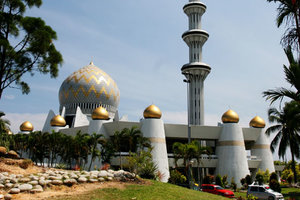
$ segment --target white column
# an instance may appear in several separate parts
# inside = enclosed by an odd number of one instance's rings
[[[143,136],[150,139],[151,144],[153,148],[152,153],[151,151],[152,155],[153,162],[157,165],[158,169],[158,170],[163,176],[161,180],[160,181],[164,182],[168,182],[168,180],[170,176],[168,159],[166,143],[164,127],[163,121],[160,119],[154,119],[150,118],[148,119],[143,119],[141,122],[141,130],[143,134]]]

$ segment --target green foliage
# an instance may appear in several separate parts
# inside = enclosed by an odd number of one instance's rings
[[[9,129],[10,131],[9,125],[10,127],[10,121],[6,119],[2,118],[5,116],[5,113],[1,111],[0,112],[0,134],[4,133],[8,133]]]
[[[139,152],[135,153],[131,153],[131,155],[127,158],[128,162],[128,166],[131,172],[132,172],[139,175],[140,177],[150,179],[155,179],[156,177],[157,167],[152,160],[152,156],[151,153],[152,149],[150,148],[146,149],[148,150],[140,150]]]
[[[222,187],[224,187],[222,180],[222,178],[219,174],[216,176],[215,183],[216,181],[216,185],[218,185]]]
[[[257,173],[255,178],[255,182],[256,180],[260,186],[261,185],[264,183],[263,175],[259,173]]]
[[[186,183],[187,179],[184,175],[179,172],[178,170],[174,169],[175,170],[171,170],[170,173],[170,177],[168,181],[169,183],[176,184],[176,185]]]
[[[274,179],[272,179],[271,181],[270,179],[269,185],[272,190],[279,192],[281,192],[281,188],[279,183],[278,180]]]
[[[255,196],[251,194],[250,193],[247,197],[247,200],[256,200],[259,199]]]
[[[62,64],[62,56],[56,49],[52,41],[57,39],[56,32],[39,17],[32,17],[24,16],[26,9],[33,7],[37,7],[41,6],[42,2],[41,0],[14,0],[12,1],[2,1],[0,15],[0,58],[0,100],[4,89],[11,87],[13,83],[25,94],[30,93],[30,88],[28,84],[22,80],[23,75],[27,74],[34,75],[35,72],[39,72],[45,74],[49,73],[51,78],[58,76],[58,65]]]
[[[230,184],[232,189],[233,189],[235,193],[237,189],[237,184],[236,184],[233,176],[231,179],[231,184]]]
[[[228,185],[228,181],[227,180],[228,176],[226,175],[225,174],[222,178],[222,182],[224,187],[226,187]]]
[[[250,175],[246,175],[245,179],[246,181],[247,186],[248,185],[252,184],[253,180],[252,182],[252,179]]]
[[[203,184],[212,184],[214,180],[214,176],[210,175],[206,175],[208,176],[205,176],[203,180]]]
[[[259,184],[260,185],[265,184],[263,183],[268,183],[269,181],[270,174],[268,169],[265,171],[263,171],[259,169],[257,173],[256,172],[255,182],[256,180]]]

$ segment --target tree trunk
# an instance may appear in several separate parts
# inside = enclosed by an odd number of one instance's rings
[[[297,181],[297,174],[295,166],[294,151],[293,153],[292,147],[290,147],[291,151],[292,159],[292,170],[294,174],[294,182],[296,185]]]

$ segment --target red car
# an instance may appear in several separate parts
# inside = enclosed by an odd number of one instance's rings
[[[232,191],[228,190],[227,190],[223,188],[218,185],[208,184],[202,184],[201,189],[204,192],[213,193],[211,194],[221,195],[225,197],[232,198],[234,197],[234,193]]]

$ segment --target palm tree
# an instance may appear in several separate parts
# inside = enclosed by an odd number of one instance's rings
[[[285,47],[290,46],[292,46],[299,50],[300,44],[300,28],[299,24],[300,2],[296,0],[266,0],[269,2],[275,2],[275,3],[279,2],[279,5],[277,9],[278,13],[277,18],[277,26],[279,27],[285,22],[287,29],[284,34],[284,35],[281,40],[281,44]]]
[[[101,155],[101,153],[99,149],[98,150],[99,145],[102,141],[102,137],[103,138],[105,137],[101,134],[99,134],[93,133],[90,137],[88,142],[90,147],[91,159],[90,165],[89,168],[89,172],[91,169],[92,164],[98,156],[99,159]]]
[[[9,125],[10,127],[10,121],[2,118],[4,115],[5,117],[5,113],[1,111],[0,112],[0,133],[6,133],[10,130]]]
[[[200,167],[202,163],[201,160],[203,156],[203,155],[207,154],[205,155],[210,155],[212,151],[213,150],[209,147],[203,146],[200,145],[202,144],[198,141],[194,140],[191,144],[195,145],[197,147],[197,151],[195,153],[195,157],[197,161],[197,165],[198,183],[200,186],[202,181],[202,176],[201,171],[202,173],[202,168]]]
[[[141,134],[140,128],[139,130],[136,126],[134,126],[129,129],[130,128],[125,128],[122,130],[122,134],[124,134],[124,136],[128,142],[129,148],[129,152],[136,152],[137,148],[137,144],[139,140],[139,138],[143,137],[142,136],[142,132]]]
[[[286,153],[286,149],[289,147],[291,152],[292,158],[292,165],[293,163],[292,169],[294,173],[294,179],[296,184],[297,180],[297,176],[295,166],[295,158],[300,158],[300,149],[299,145],[300,141],[299,131],[300,123],[300,104],[294,101],[286,103],[283,110],[279,111],[275,108],[270,108],[268,112],[269,118],[269,123],[277,123],[266,130],[266,135],[270,136],[269,135],[274,132],[277,133],[271,143],[271,150],[273,153],[275,149],[279,143],[278,153],[279,157],[284,158]]]
[[[286,81],[290,84],[293,89],[287,89],[282,87],[280,88],[270,90],[263,92],[263,97],[267,98],[265,99],[271,101],[271,104],[278,100],[282,101],[284,97],[287,97],[291,99],[300,103],[300,62],[295,60],[290,45],[289,47],[285,49],[285,52],[289,62],[289,68],[285,65],[283,66],[284,68],[285,77]]]
[[[124,131],[116,131],[113,136],[112,138],[112,142],[114,146],[115,151],[120,153],[119,154],[120,167],[122,170],[122,154],[121,156],[122,149],[122,145],[124,141]]]

